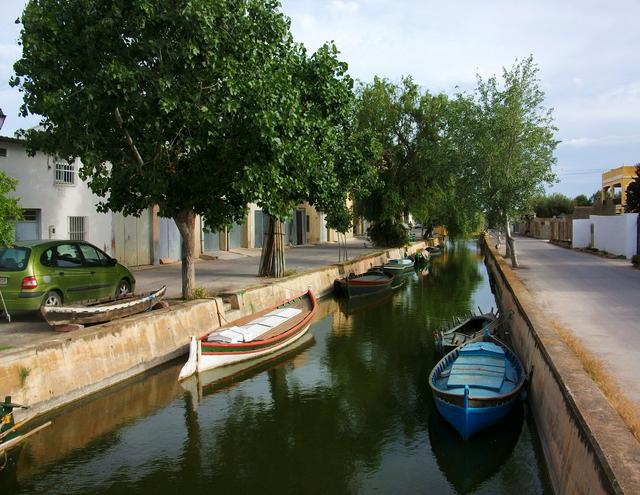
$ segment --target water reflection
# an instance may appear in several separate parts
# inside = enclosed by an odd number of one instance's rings
[[[434,410],[430,416],[429,425],[429,438],[438,466],[459,493],[470,493],[482,483],[498,472],[511,455],[518,441],[523,426],[523,406],[519,403],[503,422],[478,434],[466,441]]]
[[[48,434],[26,445],[29,455],[20,458],[9,493],[146,493],[297,493],[447,493],[475,491],[489,493],[541,493],[548,489],[531,430],[522,427],[522,413],[488,439],[464,446],[437,415],[426,379],[435,361],[433,332],[445,320],[476,307],[494,305],[483,265],[475,246],[455,245],[432,262],[430,275],[413,275],[405,287],[387,297],[354,309],[331,299],[322,301],[307,343],[284,355],[209,381],[204,379],[184,389],[175,382],[181,363],[59,414]],[[496,451],[488,458],[485,451]]]

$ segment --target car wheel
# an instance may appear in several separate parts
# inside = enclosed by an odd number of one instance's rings
[[[45,296],[43,300],[42,305],[43,307],[62,306],[62,297],[58,292],[54,291],[49,291]]]
[[[122,279],[118,284],[117,286],[115,295],[116,299],[119,299],[124,297],[131,292],[131,285],[128,280],[124,279]]]

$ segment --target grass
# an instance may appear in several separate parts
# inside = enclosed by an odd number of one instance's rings
[[[283,278],[286,277],[288,277],[297,274],[297,270],[295,269],[286,269],[283,274]]]
[[[12,346],[8,345],[0,345],[0,352],[7,350],[12,348]]]
[[[195,287],[192,292],[191,298],[189,299],[203,299],[208,297],[209,295],[208,290],[204,287]]]
[[[25,386],[24,385],[32,369],[24,367],[20,367],[19,369],[19,373],[21,382],[21,386]]]
[[[631,400],[627,398],[622,388],[616,384],[612,375],[605,367],[603,363],[594,356],[591,352],[587,350],[579,339],[570,332],[554,323],[554,328],[562,339],[570,348],[578,358],[585,370],[598,386],[607,399],[618,413],[637,440],[640,441],[640,414],[635,403]]]

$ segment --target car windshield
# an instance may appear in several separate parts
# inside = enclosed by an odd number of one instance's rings
[[[0,270],[9,271],[21,271],[26,268],[31,250],[29,248],[21,247],[6,247],[4,248],[0,248]]]

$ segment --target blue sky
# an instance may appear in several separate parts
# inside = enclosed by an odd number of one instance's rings
[[[501,68],[532,54],[538,64],[547,106],[553,107],[561,143],[556,153],[558,163],[555,169],[561,181],[549,189],[573,196],[582,193],[590,194],[600,188],[600,172],[620,165],[640,162],[640,31],[637,25],[640,18],[640,4],[637,0],[595,1],[566,1],[459,0],[455,2],[424,0],[283,0],[283,10],[291,18],[294,37],[313,51],[325,41],[334,40],[355,79],[370,81],[376,74],[398,81],[402,75],[412,75],[416,81],[431,92],[454,92],[456,87],[466,90],[474,88],[476,72],[485,77],[501,73]],[[0,23],[0,107],[8,117],[1,134],[10,135],[18,128],[36,124],[37,117],[22,119],[16,117],[22,96],[8,85],[13,63],[21,55],[17,42],[20,26],[13,23],[27,1],[23,0],[3,0],[3,14]]]

